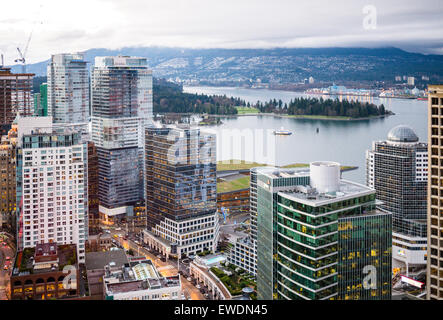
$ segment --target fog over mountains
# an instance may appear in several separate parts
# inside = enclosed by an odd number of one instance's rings
[[[396,48],[379,48],[375,49],[361,48],[301,48],[297,49],[287,48],[263,49],[200,49],[153,47],[128,47],[117,50],[99,49],[90,49],[85,52],[85,58],[92,68],[96,56],[116,55],[120,54],[146,57],[155,77],[188,80],[195,80],[215,83],[222,81],[241,82],[260,79],[263,83],[294,83],[311,76],[320,81],[338,81],[342,80],[359,81],[392,81],[396,75],[406,75],[418,77],[428,76],[431,82],[437,82],[443,80],[443,55],[428,55],[407,52]],[[31,72],[39,76],[46,76],[47,60],[37,63],[27,65],[27,72]],[[21,65],[12,66],[14,72],[21,72]]]

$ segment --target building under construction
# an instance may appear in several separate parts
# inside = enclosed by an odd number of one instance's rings
[[[13,121],[19,112],[21,116],[32,116],[34,111],[33,96],[32,96],[33,80],[34,74],[30,73],[12,73],[10,68],[0,67],[0,134],[5,135],[9,130]]]

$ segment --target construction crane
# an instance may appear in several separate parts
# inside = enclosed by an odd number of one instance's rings
[[[22,73],[26,73],[26,58],[25,60],[26,55],[32,36],[34,29],[34,27],[31,32],[27,42],[23,54],[19,47],[17,47],[17,50],[20,56],[19,58],[14,60],[16,62],[21,62],[22,64]]]
[[[25,47],[24,51],[22,52],[18,46],[17,49],[17,50],[19,54],[19,58],[14,60],[16,62],[21,62],[22,64],[22,73],[26,73],[26,56],[28,49],[37,21],[36,21],[33,26],[30,34]],[[40,4],[39,17],[41,12],[43,6],[41,5]],[[40,23],[43,24],[43,22]]]

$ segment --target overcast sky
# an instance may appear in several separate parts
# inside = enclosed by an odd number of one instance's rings
[[[30,33],[34,30],[26,57],[28,64],[48,59],[51,54],[86,50],[92,48],[103,48],[116,49],[128,46],[164,46],[206,48],[242,48],[358,46],[362,47],[393,46],[416,52],[443,54],[443,0],[435,0],[262,0],[70,0],[23,0],[19,1],[2,1],[0,9],[0,52],[5,55],[5,64],[13,64],[18,55],[16,47],[24,48]],[[369,16],[362,11],[367,4],[376,9],[377,20],[376,29],[364,28],[364,19]],[[367,22],[374,21],[366,18]]]

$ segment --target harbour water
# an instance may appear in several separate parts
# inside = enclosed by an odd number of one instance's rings
[[[325,160],[336,161],[344,165],[358,166],[360,169],[344,173],[342,177],[365,184],[365,153],[371,146],[373,141],[385,139],[390,129],[401,124],[409,125],[413,128],[421,141],[427,142],[427,102],[409,99],[394,99],[371,97],[354,97],[345,97],[345,99],[361,99],[378,105],[383,103],[387,109],[393,111],[395,115],[377,119],[352,121],[320,120],[283,118],[271,116],[249,116],[227,117],[222,119],[222,125],[207,127],[216,132],[222,143],[217,145],[217,160],[238,159],[259,162],[270,158],[269,154],[260,158],[261,152],[249,152],[248,147],[240,154],[233,149],[232,145],[236,139],[223,139],[227,132],[235,130],[256,132],[265,131],[265,135],[273,135],[275,145],[272,149],[273,156],[276,165],[283,165],[295,163],[307,163],[318,160]],[[224,95],[242,98],[247,102],[256,103],[258,99],[263,102],[272,99],[281,100],[285,103],[296,97],[308,96],[302,93],[261,89],[255,89],[220,87],[185,87],[184,92]],[[293,135],[281,136],[274,136],[271,132],[282,129],[291,131]],[[329,96],[325,96],[324,98],[336,98]]]

